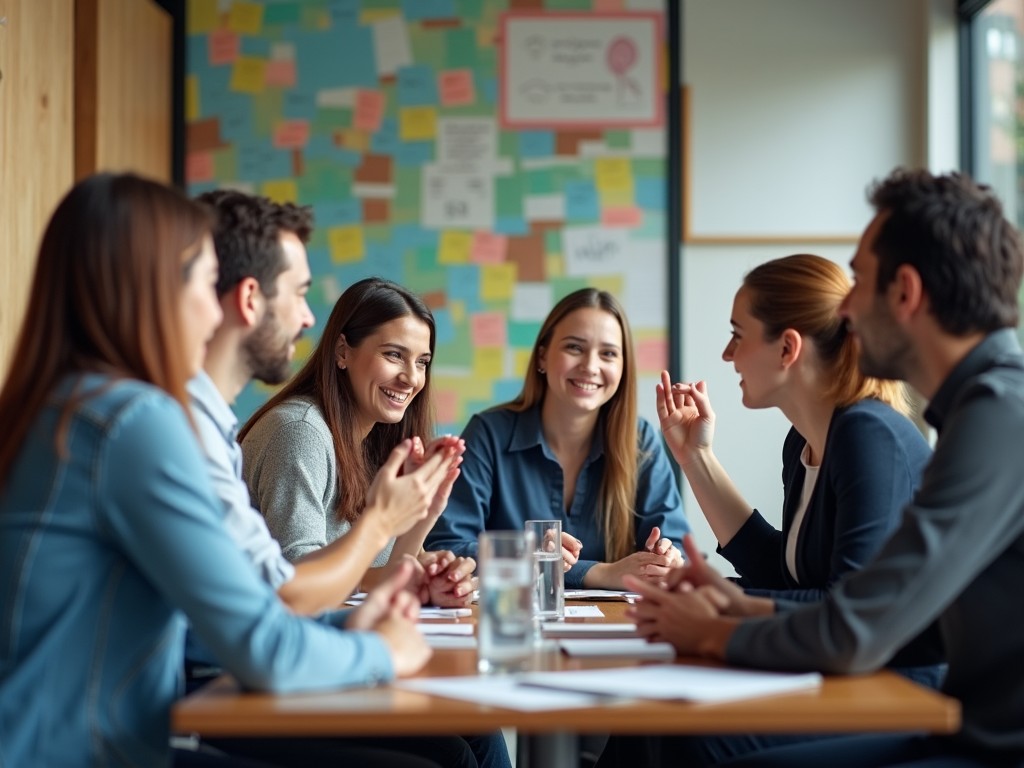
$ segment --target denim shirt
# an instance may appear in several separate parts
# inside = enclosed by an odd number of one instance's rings
[[[245,687],[283,691],[376,683],[394,676],[388,652],[378,635],[342,631],[291,615],[225,532],[221,505],[214,496],[195,437],[180,406],[164,392],[142,382],[92,375],[64,381],[30,430],[0,492],[0,765],[44,765],[161,766],[169,762],[169,711],[179,691],[185,615],[201,639]],[[73,390],[80,399],[69,421],[65,450],[58,454],[54,441],[64,404]]]
[[[567,588],[582,588],[584,576],[596,563],[606,561],[604,538],[598,526],[598,499],[604,471],[603,429],[596,430],[589,454],[580,472],[571,504],[567,512],[563,503],[564,479],[562,469],[542,434],[539,406],[520,413],[500,408],[473,415],[462,436],[467,444],[460,476],[456,481],[446,509],[428,535],[426,546],[430,550],[449,549],[458,555],[477,556],[477,537],[481,531],[522,529],[527,519],[561,519],[563,530],[583,542],[580,560],[564,575]],[[679,491],[657,432],[642,418],[637,425],[640,460],[635,507],[636,550],[642,549],[653,527],[657,526],[678,547],[689,528],[684,516]]]

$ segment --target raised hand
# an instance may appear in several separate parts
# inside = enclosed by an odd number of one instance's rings
[[[375,477],[367,493],[365,515],[371,515],[383,524],[389,537],[396,537],[408,531],[418,523],[428,517],[438,492],[446,484],[454,481],[448,479],[455,459],[462,461],[455,446],[447,446],[434,452],[410,470],[402,471],[413,450],[413,440],[405,440],[394,449]]]
[[[657,398],[657,408],[662,432],[667,444],[675,459],[681,466],[691,463],[702,450],[710,449],[713,441],[715,417],[707,393],[706,382],[672,384],[668,371],[662,371],[660,383],[656,386]]]
[[[459,466],[462,462],[462,456],[465,451],[465,442],[457,436],[445,435],[435,439],[425,446],[419,437],[412,438],[413,442],[412,449],[404,464],[404,473],[408,474],[415,471],[428,459],[439,453],[446,453],[449,457],[448,472],[431,501],[427,516],[432,521],[436,520],[445,509],[453,485],[460,473]]]

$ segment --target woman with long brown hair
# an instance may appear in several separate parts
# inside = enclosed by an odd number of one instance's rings
[[[348,626],[369,631],[347,632],[290,614],[227,534],[187,412],[186,381],[201,368],[207,341],[222,318],[214,287],[218,271],[207,211],[174,190],[136,176],[101,174],[78,183],[59,204],[44,233],[12,369],[0,393],[0,420],[6,432],[0,448],[0,700],[0,760],[9,765],[168,765],[170,708],[178,692],[186,616],[201,639],[246,687],[279,690],[314,689],[367,684],[420,670],[431,652],[414,627],[416,608],[402,590],[408,569],[347,620]],[[355,764],[424,766],[437,764],[394,753],[393,741],[383,748],[338,747]],[[412,447],[406,444],[388,460],[395,476]],[[180,755],[184,763],[204,762],[198,755]]]
[[[428,537],[428,544],[473,556],[482,530],[521,529],[527,519],[548,518],[562,520],[566,586],[620,589],[626,573],[657,579],[681,559],[677,548],[687,528],[681,500],[659,437],[647,422],[637,417],[636,370],[631,333],[623,307],[610,293],[587,287],[566,296],[548,313],[533,347],[522,392],[515,400],[474,416],[465,429],[466,454],[447,509]]]

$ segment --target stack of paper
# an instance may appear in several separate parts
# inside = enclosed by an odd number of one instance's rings
[[[585,657],[612,657],[636,659],[653,659],[669,661],[675,658],[675,650],[671,644],[662,642],[650,643],[642,638],[609,639],[597,638],[584,638],[580,639],[564,639],[559,641],[559,647],[570,656]]]
[[[542,634],[546,638],[579,638],[583,637],[598,638],[637,638],[636,626],[631,623],[586,623],[548,622],[541,625]]]

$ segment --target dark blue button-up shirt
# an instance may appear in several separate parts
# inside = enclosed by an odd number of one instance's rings
[[[466,442],[464,460],[446,509],[428,536],[426,547],[431,550],[448,549],[459,555],[477,556],[477,535],[484,530],[522,529],[527,519],[559,519],[563,529],[584,543],[579,561],[564,577],[568,588],[582,588],[584,576],[595,563],[605,561],[604,537],[598,526],[598,500],[604,469],[603,430],[597,429],[589,455],[580,472],[569,511],[563,506],[564,473],[542,434],[539,406],[521,413],[499,408],[473,416],[462,435]],[[678,547],[689,528],[684,516],[679,491],[659,436],[648,422],[638,420],[640,463],[636,500],[636,549],[642,549],[653,527],[657,526]]]

